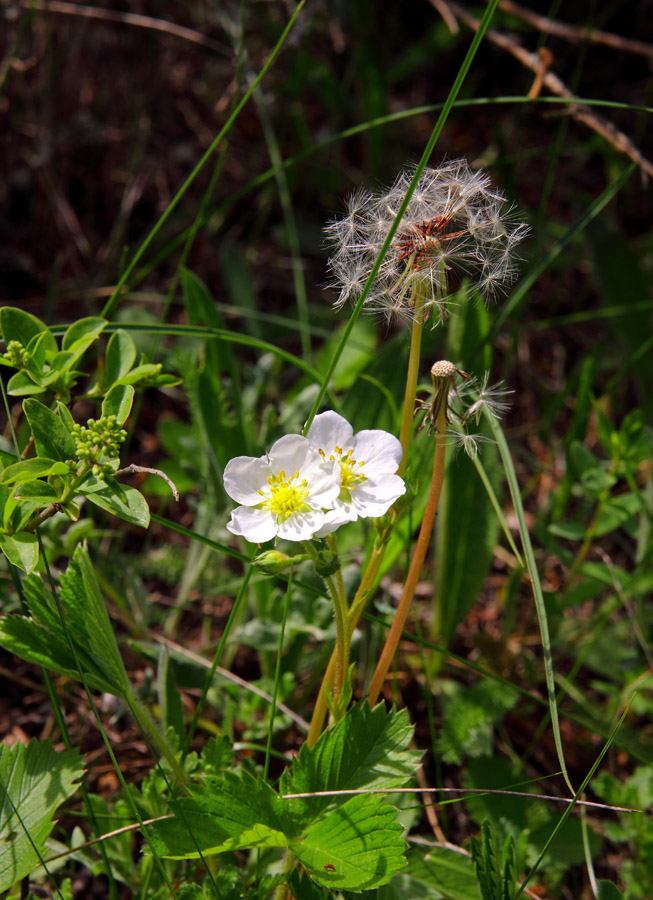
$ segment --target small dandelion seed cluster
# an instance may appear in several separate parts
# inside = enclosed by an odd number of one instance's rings
[[[448,301],[465,277],[487,302],[516,279],[515,247],[528,233],[527,225],[516,222],[514,210],[506,205],[506,199],[492,187],[491,179],[481,171],[473,171],[465,159],[457,159],[422,173],[387,253],[365,300],[364,309],[388,317],[413,318],[416,292],[420,295],[425,318],[429,315],[432,325],[437,325],[446,315]],[[415,169],[402,172],[388,191],[377,195],[361,190],[348,199],[346,216],[329,224],[325,232],[334,251],[329,261],[332,283],[340,292],[335,305],[337,309],[350,300],[357,301],[369,277],[415,173]]]
[[[30,354],[25,348],[21,342],[12,339],[7,345],[7,351],[3,354],[3,358],[9,362],[14,368],[26,368],[31,358]]]
[[[431,369],[434,386],[434,395],[432,401],[418,401],[416,412],[423,410],[428,411],[419,429],[428,423],[429,432],[436,428],[435,416],[441,383],[450,378],[450,384],[447,390],[447,425],[446,440],[458,449],[463,449],[472,460],[478,456],[478,443],[492,441],[484,434],[474,434],[469,430],[472,423],[477,426],[484,411],[496,419],[501,418],[510,407],[509,396],[513,392],[505,388],[503,381],[489,386],[489,371],[480,380],[462,371],[445,359],[434,364]]]
[[[114,467],[110,461],[119,457],[121,445],[127,437],[127,433],[118,423],[115,415],[101,417],[97,420],[90,418],[85,426],[75,424],[72,429],[72,435],[75,442],[77,460],[93,461],[92,473],[100,479],[113,472]]]

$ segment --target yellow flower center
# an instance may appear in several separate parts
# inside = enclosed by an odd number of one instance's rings
[[[295,513],[308,511],[312,508],[305,502],[310,492],[305,478],[299,483],[299,472],[295,472],[293,476],[286,476],[285,471],[281,469],[278,475],[268,477],[269,494],[259,489],[258,493],[265,499],[260,507],[268,509],[279,519],[285,520]]]
[[[345,454],[341,447],[336,446],[334,454],[329,455],[329,460],[339,460],[341,468],[341,490],[340,499],[348,499],[350,492],[356,489],[356,486],[367,480],[362,471],[364,464],[363,460],[358,461],[353,458],[353,448],[350,448]],[[326,460],[326,453],[320,448],[320,453]]]

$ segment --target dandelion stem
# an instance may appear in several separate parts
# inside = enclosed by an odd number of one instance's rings
[[[427,552],[438,506],[443,482],[446,444],[447,408],[446,396],[450,385],[450,377],[438,379],[440,383],[436,389],[443,392],[444,400],[438,404],[435,422],[436,440],[431,484],[424,516],[404,587],[394,618],[369,689],[368,702],[373,706],[376,702],[396,652]]]
[[[412,438],[415,402],[421,350],[421,344],[423,325],[423,312],[425,299],[418,281],[415,286],[412,297],[414,304],[414,315],[411,336],[411,343],[399,440],[402,446],[403,453],[402,458],[397,474],[403,476],[406,471]]]

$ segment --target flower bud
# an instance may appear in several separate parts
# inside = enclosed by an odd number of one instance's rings
[[[337,553],[329,549],[325,549],[318,552],[317,556],[314,563],[315,570],[317,574],[324,578],[328,577],[340,569],[341,565]]]
[[[292,558],[277,550],[268,550],[256,556],[253,561],[254,565],[267,575],[275,575],[283,573],[292,561]]]

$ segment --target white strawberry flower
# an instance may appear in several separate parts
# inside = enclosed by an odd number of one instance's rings
[[[358,518],[375,517],[384,515],[397,498],[405,493],[405,482],[396,473],[402,457],[402,447],[396,437],[382,430],[364,430],[355,434],[349,422],[332,410],[315,416],[307,435],[311,445],[325,461],[333,461],[339,465],[341,477],[341,489],[330,510],[326,511],[324,524],[314,535],[318,537],[326,536],[346,522],[354,521]]]
[[[323,458],[305,437],[298,435],[287,435],[275,442],[268,454],[259,458],[243,456],[232,459],[224,470],[224,486],[227,494],[240,505],[232,513],[227,529],[253,543],[263,543],[277,537],[292,541],[307,541],[323,528],[326,520],[325,510],[332,508],[341,491],[341,468],[336,461]]]

